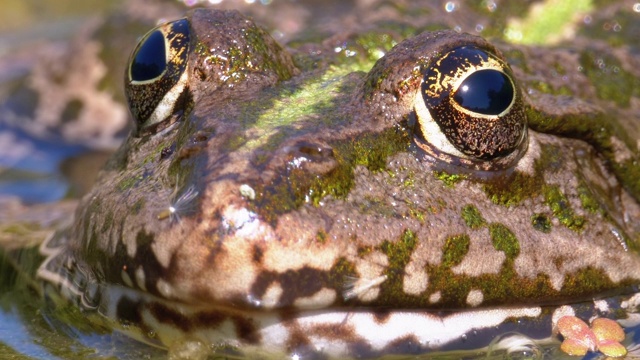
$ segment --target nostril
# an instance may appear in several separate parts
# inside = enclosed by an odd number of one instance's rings
[[[210,133],[210,132],[200,130],[196,132],[193,137],[193,142],[196,143],[205,142],[209,139]]]
[[[289,158],[288,162],[290,166],[297,168],[302,168],[310,173],[319,175],[328,173],[335,168],[338,164],[335,158],[333,149],[329,144],[318,142],[304,141],[299,141],[287,149],[287,153]]]
[[[333,158],[333,148],[328,145],[324,144],[315,143],[306,141],[302,141],[295,144],[295,146],[300,154],[306,157],[311,161],[315,160],[319,160],[329,158]]]

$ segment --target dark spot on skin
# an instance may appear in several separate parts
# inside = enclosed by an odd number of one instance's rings
[[[531,216],[531,221],[533,228],[544,233],[550,233],[551,231],[552,225],[550,220],[549,217],[543,214],[535,214]]]
[[[372,314],[377,324],[383,324],[387,322],[389,320],[391,313],[389,309],[376,309],[372,311]]]
[[[561,257],[558,257],[554,259],[553,262],[556,267],[556,268],[561,269],[563,265],[564,261],[565,260]]]
[[[213,329],[218,327],[230,317],[236,328],[236,334],[238,338],[249,344],[259,344],[261,340],[258,330],[254,323],[250,319],[239,316],[230,316],[228,311],[222,310],[200,311],[188,316],[179,311],[160,303],[154,302],[148,303],[148,311],[161,323],[170,325],[179,329],[184,332],[189,332],[198,329]],[[124,302],[123,306],[129,305]],[[137,310],[138,318],[140,312]],[[138,321],[142,321],[141,317]]]
[[[173,327],[179,328],[181,331],[186,332],[190,331],[193,325],[190,319],[182,314],[179,313],[170,308],[159,303],[154,302],[148,305],[149,312],[161,323],[170,325]]]
[[[261,272],[254,284],[250,292],[254,297],[259,299],[263,297],[270,285],[275,282],[281,285],[283,292],[278,302],[281,306],[287,306],[291,305],[299,298],[312,296],[322,289],[328,282],[328,273],[308,267],[305,267],[296,271],[290,270],[280,274],[273,272]]]
[[[327,341],[343,342],[349,345],[349,353],[356,354],[362,358],[378,358],[382,354],[373,354],[371,346],[361,339],[355,332],[352,326],[327,324],[327,325],[320,324],[313,327],[305,336],[311,336],[315,338],[321,338]],[[328,359],[327,355],[319,352],[314,348],[308,345],[304,344],[295,346],[295,353],[299,355],[304,359]]]
[[[185,332],[189,332],[195,328],[213,328],[217,327],[225,321],[229,317],[227,313],[223,311],[209,311],[197,312],[190,316],[187,316],[171,308],[160,303],[153,302],[148,305],[148,311],[162,323],[171,325]],[[237,324],[237,320],[233,322]]]
[[[67,103],[61,115],[61,123],[68,123],[73,121],[77,119],[84,106],[83,102],[78,99],[73,99]]]
[[[195,68],[194,73],[194,74],[197,79],[201,81],[205,81],[207,78],[206,71],[201,68],[199,66]]]
[[[206,312],[197,312],[191,317],[193,325],[202,328],[219,326],[227,317],[224,311],[210,311]]]
[[[234,317],[233,321],[236,328],[236,334],[238,338],[248,343],[253,344],[259,344],[261,340],[258,330],[255,325],[253,321],[249,318],[238,317]]]
[[[327,339],[341,341],[348,341],[350,342],[358,340],[358,337],[354,331],[352,326],[319,325],[314,327],[311,334]]]
[[[160,155],[160,160],[163,160],[167,158],[174,153],[176,146],[176,144],[174,143],[169,146],[162,149]]]
[[[165,278],[168,271],[160,263],[156,257],[152,247],[154,240],[154,234],[146,233],[143,229],[136,235],[136,255],[129,261],[125,261],[121,266],[125,266],[127,272],[132,279],[135,279],[135,271],[137,266],[142,266],[144,274],[146,289],[153,294],[160,295],[157,289],[156,285],[161,278]],[[125,252],[119,256],[118,259],[122,259],[126,254],[126,249],[123,245],[119,247],[119,251]],[[126,263],[134,264],[131,266],[126,266]],[[123,243],[120,241],[119,245]]]
[[[252,259],[255,264],[260,264],[262,261],[264,254],[263,250],[258,244],[254,244],[253,249],[253,254]]]
[[[333,149],[331,146],[324,144],[305,141],[300,141],[293,146],[289,151],[289,155],[291,159],[298,158],[304,158],[308,160],[302,163],[303,168],[313,174],[326,174],[333,170],[338,166]]]
[[[118,302],[116,310],[116,316],[118,320],[124,323],[131,324],[142,324],[141,309],[141,304],[139,301],[135,301],[125,296],[123,296]]]

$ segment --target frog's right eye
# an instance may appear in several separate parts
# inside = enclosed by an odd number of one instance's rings
[[[423,70],[423,80],[420,93],[416,95],[415,108],[417,117],[416,132],[416,144],[435,157],[450,163],[459,163],[473,168],[486,170],[503,168],[510,165],[521,156],[527,143],[526,134],[527,125],[521,95],[515,83],[514,77],[508,65],[500,58],[489,50],[470,45],[456,48],[444,53]]]
[[[140,41],[131,55],[125,76],[125,91],[130,110],[135,120],[136,125],[139,130],[154,129],[163,124],[167,125],[168,120],[176,113],[185,108],[188,97],[187,80],[187,59],[189,47],[189,24],[187,19],[180,19],[159,26],[147,33]]]

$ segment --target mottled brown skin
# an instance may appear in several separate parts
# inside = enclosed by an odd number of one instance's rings
[[[330,121],[302,115],[293,128],[276,130],[290,135],[283,139],[268,140],[265,148],[249,149],[246,142],[255,139],[253,124],[261,113],[251,103],[267,104],[273,96],[273,91],[260,91],[297,72],[288,58],[263,31],[255,30],[264,40],[246,35],[255,29],[235,13],[200,11],[191,14],[193,37],[189,65],[193,110],[183,115],[183,119],[158,135],[132,136],[104,172],[98,185],[80,208],[70,245],[79,261],[85,261],[90,269],[101,269],[95,276],[108,283],[122,283],[122,268],[134,279],[137,267],[144,269],[144,285],[150,293],[188,302],[216,302],[240,305],[250,297],[262,297],[266,288],[277,283],[284,291],[274,302],[277,307],[293,306],[298,298],[312,296],[325,287],[339,295],[321,305],[344,304],[341,294],[345,275],[370,279],[361,266],[376,263],[368,257],[374,254],[392,263],[373,273],[394,277],[413,276],[406,266],[433,266],[441,262],[440,248],[449,235],[472,234],[458,213],[465,204],[475,205],[487,221],[504,224],[520,243],[520,256],[540,265],[523,265],[512,285],[533,281],[537,295],[526,289],[519,297],[505,298],[498,294],[490,305],[566,298],[552,281],[534,277],[549,272],[546,258],[555,255],[562,264],[574,264],[558,274],[563,278],[581,270],[570,239],[601,245],[622,267],[618,270],[602,270],[609,260],[593,259],[590,268],[605,272],[597,277],[602,286],[570,289],[570,298],[591,296],[593,292],[619,286],[619,280],[630,284],[640,275],[636,254],[621,252],[619,241],[604,229],[613,225],[599,214],[585,214],[587,226],[575,233],[560,225],[549,235],[525,225],[534,212],[525,208],[538,208],[537,212],[547,213],[544,197],[530,193],[533,202],[510,207],[493,204],[486,194],[476,193],[488,180],[470,180],[447,189],[431,172],[440,167],[412,146],[409,124],[413,101],[423,74],[414,68],[432,63],[433,56],[465,43],[493,48],[480,38],[452,33],[426,33],[404,42],[380,60],[368,75],[350,80],[361,85],[334,98],[338,114],[329,110]],[[328,177],[336,168],[341,150],[334,147],[394,128],[402,149],[387,159],[387,168],[399,161],[403,166],[393,171],[409,172],[418,186],[405,189],[391,176],[354,166],[354,185],[345,200],[331,196],[322,199],[323,205],[302,204],[279,210],[279,201],[295,202],[296,191],[302,191],[318,177]],[[407,294],[396,287],[404,281],[399,277],[396,283],[387,281],[374,305],[401,307],[429,307],[428,293]],[[370,199],[386,208],[391,200],[386,194],[399,194],[415,190],[415,206],[423,210],[444,200],[440,210],[423,221],[408,216],[408,210],[371,208]],[[199,194],[179,221],[157,220],[158,213],[191,185]],[[555,181],[575,209],[571,180],[578,170],[563,145],[554,152],[569,179]],[[242,226],[226,212],[249,209],[260,224],[251,234],[239,235]],[[415,235],[417,243],[402,256],[382,244],[396,244],[408,230]],[[467,294],[462,292],[434,305],[438,307],[463,307]],[[242,196],[238,189],[243,183],[260,190],[254,202]],[[148,151],[175,146],[176,151],[162,159]],[[539,147],[553,146],[556,140],[540,135],[534,135]],[[307,156],[304,149],[323,148],[327,156]],[[503,171],[490,181],[509,183],[511,174]],[[235,47],[257,64],[248,67],[245,59],[232,55]],[[173,290],[164,295],[158,287],[159,279],[168,282]],[[541,150],[530,147],[525,158],[535,162]],[[468,258],[470,276],[479,269],[475,263],[486,260]],[[297,157],[306,161],[300,168],[292,168],[291,160]],[[210,36],[222,27],[230,37]],[[522,165],[524,173],[535,171],[531,165]],[[299,254],[291,265],[286,254]],[[554,176],[541,169],[534,176]],[[327,241],[318,243],[318,234],[326,234]],[[563,253],[560,241],[567,242],[567,253]],[[232,98],[239,95],[244,101],[238,105]],[[235,150],[230,150],[230,142],[239,142]],[[123,189],[123,181],[133,181],[127,189]],[[336,226],[349,218],[353,224]],[[471,281],[484,289],[480,279]],[[549,253],[541,247],[550,242]],[[522,219],[509,215],[522,212]],[[316,160],[329,166],[314,166]],[[369,187],[368,194],[357,189]],[[226,70],[230,80],[222,80]],[[412,157],[419,161],[405,164]],[[360,303],[355,298],[345,303]],[[505,261],[502,254],[495,261]]]
[[[430,156],[415,145],[415,103],[425,67],[431,66],[440,54],[466,43],[494,51],[494,47],[479,37],[447,31],[422,33],[395,46],[366,73],[356,72],[327,77],[321,84],[334,90],[311,109],[288,121],[288,114],[271,115],[270,110],[283,104],[297,108],[297,101],[317,102],[313,95],[299,99],[291,95],[317,81],[328,68],[299,71],[290,55],[265,33],[236,13],[195,10],[187,15],[191,22],[188,89],[192,103],[178,114],[174,122],[156,134],[133,133],[103,171],[93,191],[82,200],[73,227],[52,245],[60,254],[49,259],[41,271],[87,277],[100,286],[130,288],[141,294],[139,300],[121,299],[142,311],[147,307],[159,322],[176,326],[186,332],[222,324],[221,317],[234,323],[242,343],[259,344],[260,319],[276,313],[283,324],[296,323],[297,311],[398,310],[459,309],[575,302],[615,291],[626,292],[640,281],[640,258],[637,253],[638,228],[639,203],[612,172],[611,158],[598,155],[592,143],[529,130],[527,143],[517,149],[511,165],[498,170],[472,168]],[[297,346],[309,340],[291,328],[289,341]],[[116,312],[122,321],[145,322],[134,313]],[[524,106],[539,114],[550,103],[541,101]],[[177,209],[172,217],[161,215],[170,205]],[[632,158],[637,159],[638,150],[623,146]],[[353,329],[344,333],[363,342]],[[76,268],[62,267],[69,260]],[[327,60],[339,69],[338,60]],[[323,323],[313,330],[321,333]],[[103,301],[96,295],[94,305]]]

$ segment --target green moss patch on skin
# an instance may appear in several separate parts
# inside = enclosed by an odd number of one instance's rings
[[[128,190],[132,188],[141,180],[139,177],[135,176],[129,176],[122,178],[116,185],[119,191],[124,191]]]
[[[175,144],[171,144],[168,147],[166,143],[159,143],[142,161],[141,165],[143,165],[149,163],[153,163],[160,160],[160,155],[164,149],[172,147],[173,147],[175,151]]]
[[[612,168],[619,180],[623,185],[636,199],[636,200],[640,201],[640,181],[637,180],[640,179],[640,161],[634,158],[619,164],[613,164]]]
[[[401,151],[405,151],[410,143],[410,138],[405,130],[393,127],[380,133],[368,133],[356,138],[333,144],[334,154],[339,165],[325,177],[316,178],[310,189],[310,193],[313,204],[317,205],[322,198],[329,195],[341,199],[347,196],[353,185],[353,168],[358,165],[365,166],[370,172],[376,172],[386,169],[387,158]]]
[[[581,202],[582,208],[592,213],[595,213],[602,210],[600,204],[592,192],[588,187],[585,182],[581,180],[578,185],[576,190],[577,190],[578,195]]]
[[[586,220],[583,216],[579,216],[575,214],[567,198],[561,191],[558,186],[548,186],[545,190],[545,202],[550,208],[553,214],[560,222],[562,224],[568,228],[575,231],[581,231],[586,221]]]
[[[301,83],[291,84],[286,84],[264,99],[258,99],[254,101],[247,101],[243,108],[243,112],[237,119],[246,128],[251,130],[251,138],[234,139],[235,142],[241,142],[236,147],[245,151],[254,151],[258,149],[268,152],[274,150],[285,140],[298,130],[299,126],[311,127],[315,124],[335,125],[344,114],[335,111],[345,105],[339,102],[344,100],[342,94],[352,92],[354,84],[353,79],[348,75],[360,70],[358,64],[352,63],[341,66],[332,65],[323,71]]]
[[[410,144],[410,138],[405,130],[393,127],[380,133],[366,133],[356,137],[332,143],[333,155],[338,165],[326,174],[320,176],[307,172],[304,168],[288,167],[281,172],[279,176],[269,184],[258,184],[255,189],[258,195],[252,204],[253,210],[260,213],[266,221],[276,221],[280,215],[298,208],[307,201],[317,207],[323,199],[328,196],[338,199],[345,199],[354,185],[354,167],[363,166],[373,173],[386,170],[387,158],[401,151],[405,151]]]
[[[316,234],[316,241],[321,244],[324,244],[327,240],[327,233],[323,230],[319,230]]]
[[[496,250],[504,252],[508,259],[513,260],[517,257],[520,251],[519,242],[517,238],[513,232],[507,227],[499,223],[491,223],[489,226],[490,235],[492,240],[493,245]]]
[[[544,181],[544,172],[555,172],[560,170],[561,166],[559,154],[561,150],[553,146],[546,146],[541,149],[540,159],[535,160],[533,176],[527,174],[516,172],[510,176],[497,178],[482,186],[493,203],[509,207],[520,204],[523,200],[536,197],[542,194],[546,185]]]
[[[560,155],[561,149],[554,146],[546,146],[542,148],[540,159],[535,160],[534,169],[535,172],[533,176],[518,172],[506,177],[497,178],[483,185],[483,189],[493,203],[509,207],[520,204],[523,200],[537,197],[548,193],[548,187],[545,183],[543,173],[552,173],[563,170]]]
[[[390,241],[386,240],[377,248],[386,255],[389,261],[389,265],[385,272],[387,278],[385,282],[381,284],[381,296],[375,301],[385,301],[389,302],[393,298],[400,298],[404,296],[403,283],[404,272],[414,250],[418,243],[418,239],[413,231],[406,229],[397,241]]]
[[[550,83],[543,81],[530,81],[526,83],[528,88],[534,89],[542,93],[556,95],[561,95],[572,96],[573,94],[570,88],[565,86],[557,87],[552,86]]]
[[[27,236],[33,232],[41,230],[41,226],[36,223],[19,222],[21,223],[16,223],[4,225],[0,226],[0,233],[18,236]]]
[[[540,176],[531,176],[520,173],[516,173],[509,178],[499,179],[483,185],[483,189],[487,195],[494,204],[506,206],[508,207],[517,205],[525,199],[534,197],[540,194],[541,190],[544,185],[544,179]]]
[[[358,36],[356,39],[356,43],[362,47],[367,56],[367,59],[371,62],[371,66],[389,50],[398,43],[389,33],[368,32]]]
[[[444,171],[434,171],[433,173],[436,178],[444,183],[447,187],[452,188],[458,183],[461,181],[466,179],[468,177],[464,174],[450,174]]]
[[[442,262],[441,266],[446,268],[450,268],[457,265],[462,261],[464,257],[468,252],[470,244],[470,237],[465,234],[461,235],[456,235],[448,237],[445,241],[442,251]]]
[[[470,289],[482,290],[483,298],[482,306],[514,304],[538,304],[542,302],[565,301],[569,299],[576,301],[590,299],[594,293],[623,288],[634,283],[630,280],[626,280],[619,283],[613,283],[603,271],[589,268],[580,270],[572,274],[567,274],[563,287],[560,291],[554,289],[547,275],[539,274],[533,278],[520,277],[514,269],[514,259],[508,257],[505,261],[501,270],[496,274],[484,274],[477,277],[461,274],[455,274],[449,267],[451,263],[443,264],[436,266],[427,266],[429,285],[426,291],[420,297],[411,297],[405,296],[402,301],[408,303],[412,306],[438,307],[440,303],[443,308],[465,308],[470,306],[465,302]],[[437,291],[441,293],[441,300],[435,304],[428,303],[428,295]]]
[[[426,219],[426,215],[422,210],[418,209],[415,205],[409,204],[406,205],[409,207],[409,216],[416,219],[421,223],[423,223]]]
[[[345,282],[347,278],[356,278],[358,273],[354,264],[342,257],[337,259],[337,260],[329,271],[328,270],[327,283],[338,293],[342,293],[345,289]]]
[[[105,233],[109,231],[109,230],[113,228],[114,216],[113,211],[109,210],[108,209],[105,216],[104,221],[101,228],[101,232]]]
[[[417,244],[417,238],[414,232],[410,230],[405,230],[398,241],[395,242],[385,241],[379,246],[379,250],[386,254],[388,256],[391,268],[405,269],[404,268]]]
[[[407,231],[395,242],[386,241],[378,248],[388,256],[390,265],[385,274],[388,278],[380,287],[380,297],[368,304],[374,306],[379,302],[387,305],[391,303],[400,306],[428,308],[443,308],[452,309],[469,307],[466,299],[471,289],[483,291],[483,306],[514,304],[538,304],[542,302],[565,301],[569,299],[577,301],[590,299],[595,293],[624,288],[635,283],[630,280],[624,280],[619,283],[612,282],[603,271],[590,268],[582,269],[570,274],[566,274],[562,289],[558,291],[554,289],[547,275],[541,273],[534,277],[520,277],[516,272],[514,263],[520,251],[519,244],[513,232],[502,224],[493,223],[488,226],[495,248],[506,253],[506,258],[499,272],[477,276],[455,273],[452,269],[462,262],[470,246],[470,237],[464,233],[448,237],[442,249],[443,258],[439,265],[428,264],[425,268],[429,281],[426,291],[418,295],[408,295],[402,291],[402,284],[405,268],[418,241],[424,241],[416,238],[413,232]],[[428,297],[437,291],[442,295],[439,302],[431,303]]]
[[[482,227],[486,225],[486,221],[484,219],[481,214],[475,206],[470,203],[462,208],[462,212],[461,215],[467,226],[472,229],[477,229]]]

